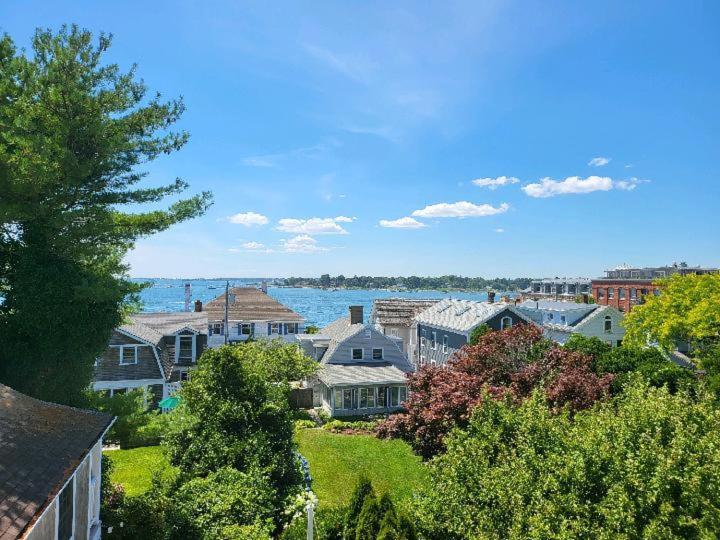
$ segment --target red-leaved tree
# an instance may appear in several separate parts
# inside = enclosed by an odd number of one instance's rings
[[[591,369],[591,358],[580,353],[564,349],[543,338],[541,329],[533,325],[518,325],[509,329],[485,334],[476,345],[463,347],[444,367],[423,366],[408,379],[409,397],[404,406],[407,411],[390,416],[378,428],[377,432],[380,437],[401,438],[409,442],[417,453],[428,459],[444,449],[443,439],[452,428],[466,426],[474,408],[481,405],[483,398],[521,400],[528,396],[537,388],[543,389],[550,405],[559,408],[567,406],[573,411],[588,407],[608,394],[613,375],[598,376]]]

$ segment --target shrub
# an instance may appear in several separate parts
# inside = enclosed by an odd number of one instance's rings
[[[136,436],[138,430],[149,422],[150,418],[146,413],[148,404],[152,402],[152,394],[146,389],[139,388],[123,393],[116,393],[112,397],[106,392],[90,392],[87,396],[90,408],[115,416],[116,420],[105,437],[106,441],[118,443],[123,448],[130,447],[132,438]]]
[[[315,422],[311,420],[308,420],[302,419],[300,420],[295,420],[294,423],[294,429],[297,430],[302,429],[315,428],[316,426]]]
[[[654,388],[636,375],[620,396],[574,415],[554,413],[539,392],[519,405],[493,400],[476,409],[466,430],[457,430],[446,439],[447,451],[431,463],[432,487],[420,496],[413,513],[425,538],[713,538],[720,528],[720,418],[711,395],[693,397],[681,391],[673,395],[665,388]]]
[[[447,367],[424,366],[408,379],[409,398],[405,403],[406,412],[393,415],[378,426],[377,434],[382,437],[402,438],[410,443],[416,452],[427,459],[442,451],[444,447],[443,439],[453,428],[466,426],[474,408],[480,406],[486,398],[520,400],[529,397],[536,388],[543,389],[549,403],[556,409],[567,407],[574,411],[589,407],[597,400],[606,397],[613,375],[598,375],[591,370],[592,359],[580,353],[562,348],[542,338],[541,330],[533,325],[519,325],[506,330],[490,332],[482,336],[476,345],[463,347],[448,363]]]

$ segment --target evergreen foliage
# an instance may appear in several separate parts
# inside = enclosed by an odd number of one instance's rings
[[[0,341],[0,381],[20,391],[39,398],[72,405],[82,404],[92,376],[94,359],[106,348],[112,329],[119,325],[141,287],[129,281],[122,259],[138,237],[146,236],[203,213],[211,201],[208,193],[174,201],[166,210],[146,207],[182,193],[188,185],[180,179],[160,187],[137,187],[146,175],[139,167],[163,154],[169,154],[181,148],[188,139],[187,133],[170,130],[185,109],[181,100],[163,101],[159,95],[147,98],[147,89],[137,77],[134,67],[124,73],[117,65],[103,62],[112,38],[103,34],[94,42],[91,34],[72,25],[55,32],[38,29],[32,41],[32,54],[17,50],[10,36],[0,38],[0,245]],[[128,205],[144,205],[137,213],[127,212]]]

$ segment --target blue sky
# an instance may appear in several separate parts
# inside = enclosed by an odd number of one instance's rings
[[[127,67],[134,62],[149,87],[169,97],[183,95],[187,109],[180,126],[192,133],[184,150],[151,164],[149,183],[166,183],[178,176],[190,182],[192,191],[212,190],[216,202],[205,216],[139,242],[128,258],[134,276],[276,276],[333,274],[518,276],[595,275],[620,263],[651,265],[683,260],[691,264],[719,265],[720,257],[720,2],[362,2],[112,1],[4,0],[0,5],[0,28],[25,46],[36,26],[55,28],[66,21],[116,36],[108,59]]]

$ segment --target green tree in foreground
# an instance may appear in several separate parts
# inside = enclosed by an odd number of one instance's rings
[[[260,471],[266,478],[273,493],[274,516],[278,525],[284,520],[282,513],[289,499],[301,486],[302,478],[296,459],[293,438],[293,421],[287,398],[289,386],[268,379],[256,365],[260,357],[253,357],[251,353],[258,344],[250,346],[227,346],[206,351],[201,358],[191,380],[183,384],[180,394],[182,403],[175,412],[176,421],[163,441],[169,450],[171,464],[179,467],[183,480],[206,476],[223,468],[230,467],[244,473],[254,470]],[[292,344],[283,346],[296,349]]]
[[[181,148],[187,140],[188,134],[169,130],[185,109],[181,100],[163,101],[159,95],[147,98],[147,88],[136,76],[134,67],[123,73],[117,65],[102,62],[112,39],[102,34],[95,43],[91,34],[74,26],[55,32],[38,29],[32,41],[32,54],[17,50],[10,36],[0,38],[0,266],[0,343],[0,381],[36,397],[69,404],[81,403],[92,376],[94,358],[101,353],[139,287],[128,280],[122,259],[137,238],[150,235],[203,213],[211,200],[208,193],[174,201],[167,209],[158,209],[156,203],[185,191],[187,184],[180,179],[160,187],[138,187],[145,174],[137,167]],[[144,205],[136,214],[126,211],[127,205]]]
[[[447,453],[436,458],[431,465],[432,488],[422,495],[415,514],[424,537],[433,539],[490,538],[715,538],[720,530],[720,418],[713,397],[702,393],[696,399],[681,391],[673,395],[665,388],[654,388],[637,379],[619,397],[571,417],[552,413],[539,394],[519,406],[489,399],[483,407],[477,408],[466,431],[456,430],[447,440]]]

